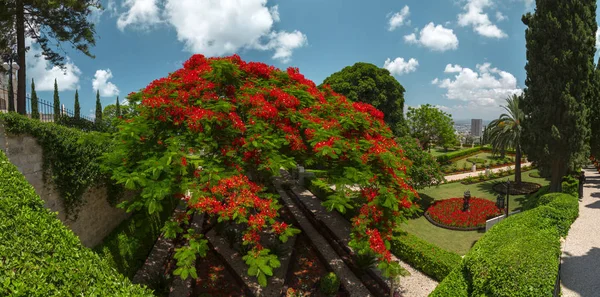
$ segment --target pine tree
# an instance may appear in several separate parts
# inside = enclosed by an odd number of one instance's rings
[[[116,115],[115,115],[118,119],[121,115],[121,112],[119,100],[119,98],[117,95],[116,106]]]
[[[31,88],[31,118],[34,119],[40,119],[39,109],[37,93],[36,94],[34,79],[32,79]]]
[[[526,33],[527,63],[525,68],[527,73],[525,96],[523,103],[523,109],[525,113],[524,132],[524,144],[528,158],[538,163],[541,169],[551,174],[550,192],[560,191],[562,178],[568,171],[580,166],[586,156],[589,128],[587,120],[587,110],[585,103],[593,90],[592,80],[594,71],[595,35],[597,29],[595,0],[575,0],[569,1],[537,0],[535,13],[522,16],[523,23],[527,26]]]
[[[60,100],[59,96],[57,82],[55,78],[54,87],[54,99],[53,103],[54,121],[55,123],[59,122],[59,119],[61,115]]]
[[[74,118],[76,119],[80,119],[80,105],[78,95],[78,90],[76,90],[75,94],[74,111]]]
[[[99,90],[97,90],[96,101],[95,119],[95,123],[99,125],[102,121],[102,108],[100,100]]]

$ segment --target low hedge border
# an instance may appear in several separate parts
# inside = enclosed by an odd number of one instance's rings
[[[451,271],[460,265],[462,257],[455,253],[447,251],[423,240],[412,234],[406,233],[394,237],[391,246],[392,253],[415,268],[438,281],[442,281]]]
[[[164,199],[161,212],[150,214],[145,210],[141,210],[133,214],[130,218],[123,222],[106,237],[101,244],[93,249],[97,253],[121,273],[131,279],[142,266],[150,253],[156,241],[161,233],[161,229],[175,208],[177,202],[173,199]]]
[[[497,224],[482,237],[467,254],[458,267],[449,274],[447,278],[442,281],[430,296],[434,297],[443,296],[530,296],[534,297],[545,296],[552,296],[560,262],[560,237],[566,235],[570,226],[578,216],[579,206],[577,198],[565,193],[545,194],[538,199],[538,207],[510,217]]]
[[[443,249],[435,245],[423,240],[412,234],[404,232],[394,237],[391,244],[391,250],[393,254],[403,261],[409,264],[418,270],[438,281],[444,279],[448,273],[458,266],[462,258],[457,254]],[[314,194],[320,200],[324,201],[328,195],[326,191],[315,186],[308,179],[306,188]],[[352,209],[341,215],[347,219],[353,216],[356,209]]]
[[[120,274],[103,259],[89,249],[85,248],[77,237],[51,212],[44,207],[44,203],[16,167],[10,163],[4,153],[0,151],[0,239],[0,296],[153,296],[151,291],[141,286],[132,284],[126,277]]]
[[[460,158],[467,156],[469,156],[482,150],[482,147],[475,147],[473,148],[467,149],[438,156],[436,159],[440,164],[445,164],[452,161],[453,159]]]

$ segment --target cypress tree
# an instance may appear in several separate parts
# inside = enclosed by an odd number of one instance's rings
[[[117,118],[121,116],[121,112],[120,107],[119,98],[117,95],[116,106],[116,115],[115,115]]]
[[[77,89],[75,94],[74,111],[74,118],[76,119],[80,119],[80,105],[78,95],[78,91]]]
[[[55,78],[54,87],[54,99],[53,103],[54,121],[56,123],[58,123],[61,113],[60,102],[57,84],[57,82]]]
[[[99,90],[97,90],[96,101],[95,119],[95,123],[98,124],[102,122],[102,108],[100,100]]]
[[[597,158],[600,158],[600,61],[599,59],[595,73],[595,96],[591,96],[588,98],[589,120],[591,129],[591,133],[590,146],[591,154]]]
[[[31,118],[34,119],[40,119],[39,109],[38,100],[37,94],[35,90],[35,86],[34,79],[32,79],[31,88]]]
[[[524,125],[524,141],[528,158],[537,162],[542,170],[551,174],[550,192],[560,191],[562,178],[567,172],[580,166],[585,158],[588,147],[589,131],[586,102],[593,92],[593,84],[595,44],[594,36],[597,29],[596,18],[596,0],[586,0],[559,1],[553,0],[536,0],[536,12],[524,15],[522,21],[527,26],[526,33],[527,63],[525,67],[527,74],[525,96],[523,103],[523,108],[526,115]]]

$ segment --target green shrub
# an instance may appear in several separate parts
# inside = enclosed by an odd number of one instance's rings
[[[104,239],[102,243],[94,248],[97,253],[122,274],[132,279],[135,274],[144,263],[161,232],[161,228],[172,213],[177,203],[172,199],[164,199],[162,210],[151,215],[146,211],[142,210],[135,213],[128,219],[122,223],[116,228]]]
[[[77,129],[67,128],[57,124],[40,122],[15,113],[8,113],[0,115],[0,121],[4,123],[7,131],[13,135],[28,134],[35,138],[43,150],[43,161],[44,179],[50,179],[57,189],[63,201],[67,214],[71,217],[75,214],[77,209],[83,202],[82,196],[91,185],[99,185],[104,183],[112,194],[120,192],[114,189],[113,183],[102,175],[98,157],[110,149],[109,141],[103,141],[99,133],[86,133]],[[109,197],[109,200],[118,200],[114,197]]]
[[[578,179],[570,175],[563,177],[563,181],[561,185],[563,194],[564,193],[566,193],[575,197],[579,197],[579,183]]]
[[[331,272],[326,275],[322,277],[321,278],[319,282],[319,289],[323,294],[327,296],[331,296],[335,295],[339,291],[340,285],[340,279],[335,273]]]
[[[537,201],[540,206],[517,215],[512,216],[497,224],[480,239],[463,259],[460,266],[454,270],[444,279],[430,296],[552,296],[558,271],[560,251],[560,237],[565,235],[578,213],[578,203],[575,197],[562,193],[542,195]]]
[[[525,200],[522,204],[522,210],[529,210],[534,208],[540,205],[539,203],[539,199],[546,194],[549,190],[549,185],[541,187],[537,192],[536,192],[527,196]]]
[[[436,159],[440,164],[446,164],[455,159],[466,156],[471,155],[480,151],[481,151],[481,147],[474,147],[476,148],[472,148],[459,151],[455,152],[450,152],[450,153],[438,156]]]
[[[439,281],[443,280],[448,274],[460,264],[462,258],[458,254],[444,250],[411,234],[407,233],[397,236],[395,236],[391,246],[392,253],[402,260],[406,262],[420,271]]]
[[[151,291],[132,283],[92,251],[84,247],[76,236],[57,219],[56,215],[44,207],[44,203],[14,165],[10,164],[4,153],[0,152],[0,296],[153,296]]]

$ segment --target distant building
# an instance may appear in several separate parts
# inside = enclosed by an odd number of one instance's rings
[[[482,137],[483,127],[483,123],[482,119],[472,119],[471,122],[471,135],[474,137]]]

